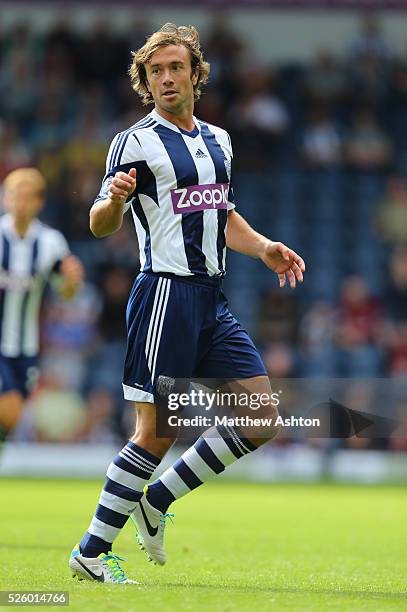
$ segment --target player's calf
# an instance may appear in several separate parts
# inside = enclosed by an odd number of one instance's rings
[[[243,435],[248,438],[257,448],[267,442],[272,440],[277,437],[281,430],[281,426],[278,422],[279,411],[275,405],[271,404],[253,412],[251,411],[245,413],[247,425],[244,425],[240,428]]]

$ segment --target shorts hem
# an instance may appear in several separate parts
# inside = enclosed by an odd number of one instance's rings
[[[124,399],[132,401],[140,402],[155,403],[154,396],[153,394],[143,390],[144,389],[138,389],[127,385],[123,383],[122,384],[124,396]]]

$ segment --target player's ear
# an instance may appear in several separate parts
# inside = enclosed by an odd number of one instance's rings
[[[193,85],[195,86],[197,84],[199,76],[199,72],[198,71],[194,71],[193,73],[192,71],[191,80]]]

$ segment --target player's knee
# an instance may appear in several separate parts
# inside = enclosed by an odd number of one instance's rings
[[[15,391],[11,391],[0,395],[0,425],[7,431],[11,431],[17,424],[21,416],[23,405],[23,398],[19,392]]]

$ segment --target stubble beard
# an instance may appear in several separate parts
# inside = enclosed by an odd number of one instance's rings
[[[165,99],[162,101],[160,101],[159,107],[164,111],[172,115],[177,116],[181,114],[185,109],[190,108],[193,112],[194,102],[193,92],[191,97],[182,97],[179,101],[172,104],[166,104]]]

